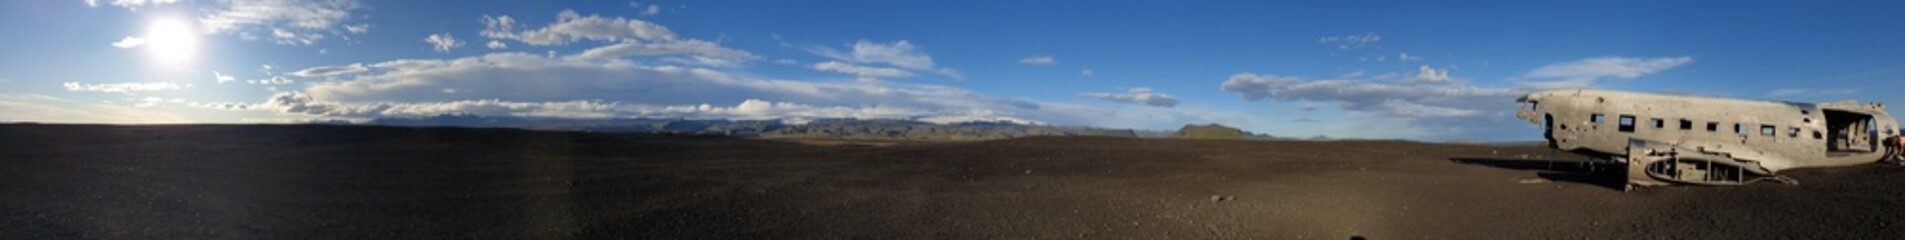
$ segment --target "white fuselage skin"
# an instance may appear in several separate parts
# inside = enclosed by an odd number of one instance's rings
[[[1860,104],[1852,101],[1819,104],[1745,100],[1710,97],[1682,96],[1603,90],[1580,89],[1576,90],[1556,90],[1532,93],[1517,101],[1524,103],[1517,116],[1545,128],[1551,146],[1562,150],[1591,152],[1612,156],[1628,154],[1629,140],[1645,140],[1669,143],[1679,147],[1728,156],[1761,167],[1768,172],[1797,168],[1843,166],[1870,163],[1885,157],[1886,148],[1881,142],[1899,135],[1897,121],[1886,112],[1882,103]]]

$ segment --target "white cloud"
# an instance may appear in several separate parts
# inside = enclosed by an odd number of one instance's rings
[[[511,39],[537,46],[561,45],[582,40],[591,40],[614,42],[609,45],[589,49],[580,54],[568,56],[580,60],[595,60],[647,56],[685,55],[663,57],[660,61],[688,65],[726,67],[737,66],[760,57],[744,51],[726,48],[712,42],[679,38],[666,27],[634,19],[604,17],[600,16],[582,16],[571,9],[559,12],[558,21],[539,29],[517,31],[520,25],[515,18],[508,16],[484,16],[481,21],[486,25],[481,35],[492,39]],[[507,48],[506,44],[500,41],[492,40],[488,46],[494,49]],[[556,55],[551,51],[549,58]]]
[[[148,92],[157,91],[175,90],[193,86],[189,84],[182,85],[169,82],[146,82],[124,83],[108,83],[86,84],[75,82],[66,82],[62,85],[67,91],[78,92],[93,92],[116,93]]]
[[[1089,78],[1091,77],[1095,77],[1095,74],[1092,69],[1082,69],[1080,72],[1080,76]]]
[[[1556,80],[1552,82],[1525,83],[1516,87],[1482,87],[1470,85],[1447,70],[1420,65],[1416,74],[1385,73],[1362,80],[1363,74],[1348,74],[1338,78],[1313,80],[1299,77],[1249,73],[1240,73],[1232,76],[1220,86],[1222,90],[1236,94],[1247,101],[1265,100],[1300,103],[1299,110],[1306,112],[1316,110],[1316,103],[1329,103],[1347,111],[1347,119],[1320,122],[1315,131],[1333,136],[1348,134],[1373,134],[1378,136],[1432,138],[1501,138],[1526,135],[1526,129],[1500,127],[1518,122],[1512,115],[1513,99],[1525,93],[1541,89],[1545,83],[1561,82],[1576,86],[1591,86],[1595,80],[1605,78],[1629,79],[1650,74],[1690,62],[1690,57],[1647,59],[1615,58],[1594,58],[1551,64],[1530,72],[1524,79]]]
[[[1038,65],[1042,66],[1049,65],[1054,65],[1058,63],[1056,59],[1052,56],[1040,55],[1035,55],[1033,56],[1028,56],[1020,60],[1019,63],[1029,65]]]
[[[221,84],[236,81],[235,77],[228,75],[226,75],[216,71],[213,71],[213,74],[217,83]]]
[[[580,40],[613,41],[631,40],[668,41],[676,39],[675,33],[662,26],[639,20],[622,18],[610,18],[597,15],[583,16],[571,9],[558,12],[558,21],[542,28],[517,32],[513,30],[517,28],[515,20],[507,15],[498,17],[484,16],[483,21],[487,28],[481,32],[483,36],[496,39],[510,39],[537,46],[562,45]]]
[[[232,110],[266,110],[292,113],[361,119],[376,118],[410,118],[439,116],[449,114],[466,114],[486,116],[546,117],[595,119],[602,118],[633,117],[708,119],[739,119],[754,120],[777,119],[798,123],[816,119],[839,118],[878,119],[909,119],[940,123],[979,121],[1004,121],[1031,124],[1043,124],[1041,122],[1005,116],[996,116],[987,111],[936,111],[884,105],[856,106],[818,106],[786,102],[775,102],[757,99],[747,99],[729,107],[705,103],[676,105],[630,104],[581,100],[569,101],[525,102],[494,100],[462,100],[456,101],[395,103],[391,102],[343,103],[323,101],[295,92],[274,94],[267,102],[257,104],[235,103],[215,103],[194,105],[206,108]]]
[[[1403,52],[1398,54],[1398,58],[1396,58],[1400,61],[1405,61],[1403,62],[1420,60],[1423,58],[1419,57],[1421,56],[1411,55],[1405,52]]]
[[[710,93],[705,88],[710,84],[724,83],[732,77],[711,70],[693,69],[670,66],[646,66],[623,60],[572,56],[547,58],[537,54],[513,53],[493,53],[480,56],[440,60],[410,59],[368,64],[375,72],[344,81],[315,83],[306,91],[319,99],[346,101],[454,101],[462,98],[442,98],[437,92],[443,88],[459,88],[463,93],[484,94],[514,93],[495,97],[509,97],[519,101],[543,101],[600,98],[607,99],[623,99],[664,100],[670,97],[687,99]],[[690,87],[685,89],[669,87]]]
[[[810,65],[813,70],[828,71],[851,74],[863,79],[878,78],[900,78],[909,77],[913,74],[905,70],[892,68],[872,67],[856,65],[837,61],[829,61]]]
[[[389,102],[343,103],[320,101],[304,94],[293,92],[277,93],[262,104],[213,104],[212,108],[239,110],[270,110],[289,113],[355,118],[372,118],[387,117],[408,118],[437,116],[447,114],[469,114],[491,116],[554,117],[568,118],[607,118],[615,113],[615,103],[606,103],[590,101],[530,102],[518,102],[495,100],[468,100],[422,103],[393,103]]]
[[[1358,78],[1366,75],[1367,73],[1366,71],[1362,70],[1357,70],[1359,71],[1355,71],[1338,76],[1337,78],[1345,79],[1349,79]]]
[[[1526,135],[1527,129],[1500,127],[1518,122],[1513,116],[1514,98],[1542,88],[1527,84],[1515,87],[1481,87],[1469,85],[1446,70],[1421,65],[1416,75],[1384,74],[1367,79],[1353,79],[1358,73],[1342,79],[1311,80],[1298,77],[1250,73],[1240,73],[1232,76],[1220,86],[1222,90],[1236,94],[1247,101],[1267,100],[1285,102],[1299,102],[1303,111],[1315,110],[1314,103],[1327,102],[1347,111],[1348,119],[1333,121],[1317,128],[1333,136],[1348,133],[1361,134],[1375,132],[1379,135],[1427,138],[1500,138]],[[1600,78],[1633,78],[1681,65],[1692,60],[1686,57],[1648,59],[1594,58],[1548,65],[1530,72],[1529,78],[1570,80],[1585,87]]]
[[[498,40],[491,40],[485,45],[490,49],[503,49],[507,48],[507,44],[504,43]]]
[[[134,107],[145,108],[154,107],[161,103],[165,102],[166,100],[162,98],[154,97],[147,97],[142,99],[133,105]]]
[[[372,71],[333,81],[312,82],[299,89],[289,90],[259,103],[198,104],[210,108],[288,113],[314,118],[343,119],[432,116],[449,113],[467,113],[496,116],[627,117],[779,119],[791,122],[822,118],[889,118],[936,122],[993,121],[1127,128],[1168,129],[1192,122],[1222,122],[1258,130],[1282,126],[1255,115],[1198,108],[1161,108],[1137,105],[1107,107],[1079,104],[1042,102],[990,96],[951,86],[870,81],[814,81],[765,78],[743,73],[733,74],[712,69],[659,65],[625,59],[582,58],[575,55],[551,57],[527,53],[492,53],[484,55],[444,59],[405,59],[363,64]]]
[[[132,48],[138,47],[144,45],[147,41],[146,39],[138,37],[129,36],[122,39],[111,44],[114,47],[123,49]]]
[[[518,34],[515,29],[520,25],[513,17],[507,15],[495,16],[484,15],[479,21],[485,25],[485,29],[480,32],[480,35],[490,38],[497,39],[507,38],[512,39],[517,38]]]
[[[1505,127],[1519,122],[1508,112],[1515,108],[1513,99],[1528,91],[1519,89],[1474,87],[1460,84],[1430,85],[1388,84],[1363,80],[1308,80],[1296,77],[1239,73],[1220,85],[1222,90],[1237,94],[1248,101],[1266,100],[1303,103],[1299,108],[1307,112],[1316,109],[1312,102],[1329,102],[1346,111],[1343,119],[1332,120],[1318,125],[1290,131],[1295,133],[1326,134],[1331,136],[1392,137],[1442,139],[1460,138],[1475,139],[1492,139],[1526,137],[1527,130],[1523,128]]]
[[[425,38],[424,42],[430,43],[435,51],[442,52],[447,52],[464,44],[462,41],[457,40],[447,32],[440,34],[432,34]]]
[[[956,79],[963,79],[962,75],[956,70],[949,68],[935,68],[935,64],[931,56],[924,52],[919,50],[916,46],[905,40],[901,40],[890,43],[880,43],[864,40],[860,40],[852,45],[851,51],[842,51],[826,47],[812,47],[807,50],[818,55],[842,61],[859,64],[878,64],[897,67],[905,69],[932,72]]]
[[[1455,108],[1451,107],[1431,106],[1400,99],[1386,99],[1375,107],[1380,111],[1392,115],[1410,117],[1463,117],[1474,116],[1482,111],[1480,110]]]
[[[630,7],[638,9],[640,14],[644,16],[652,16],[660,14],[663,8],[658,4],[649,4],[645,5],[639,2],[630,1],[629,4]]]
[[[115,6],[135,10],[138,8],[148,5],[158,6],[157,5],[177,3],[180,0],[114,0],[109,4]],[[84,0],[83,2],[89,7],[99,7],[99,0]]]
[[[1537,88],[1564,88],[1583,87],[1593,85],[1596,81],[1607,78],[1622,79],[1631,79],[1669,69],[1689,63],[1694,59],[1685,56],[1675,57],[1648,58],[1604,57],[1591,58],[1568,62],[1550,64],[1531,71],[1524,77],[1531,79],[1549,80],[1551,81],[1523,82],[1527,86]]]
[[[289,75],[300,77],[323,77],[364,72],[370,70],[361,63],[354,63],[349,65],[335,66],[321,66],[308,68],[293,72]]]
[[[1222,90],[1234,93],[1250,101],[1263,100],[1336,102],[1346,109],[1403,118],[1469,116],[1484,109],[1491,110],[1512,104],[1513,98],[1527,92],[1515,89],[1485,88],[1462,85],[1423,86],[1390,84],[1350,80],[1310,80],[1294,77],[1240,73],[1231,77],[1220,86]]]
[[[246,84],[269,85],[283,85],[295,83],[295,81],[285,77],[281,76],[271,76],[273,77],[262,79],[246,80]]]
[[[1425,65],[1419,66],[1418,74],[1412,78],[1404,79],[1404,83],[1418,83],[1441,84],[1453,84],[1462,83],[1462,81],[1458,79],[1449,76],[1449,73],[1447,69],[1438,70]]]
[[[985,95],[958,87],[894,82],[780,79],[724,69],[696,67],[718,62],[760,58],[744,51],[725,48],[711,42],[671,37],[647,39],[627,36],[567,55],[515,52],[500,52],[464,57],[432,59],[404,59],[362,63],[363,71],[290,86],[271,86],[284,89],[272,97],[255,103],[194,103],[196,107],[296,114],[309,118],[348,119],[431,116],[449,113],[466,113],[491,116],[626,117],[746,118],[790,120],[843,117],[908,119],[938,122],[986,120],[1114,127],[1173,128],[1188,122],[1221,122],[1260,127],[1276,127],[1261,121],[1252,124],[1253,115],[1188,107],[1159,108],[1140,105],[1105,106],[1035,101]],[[933,64],[930,57],[907,41],[883,43],[866,42],[849,51],[834,51],[839,57],[830,62],[911,72],[957,73]],[[247,81],[256,84],[294,84],[288,74]],[[563,32],[560,22],[542,30],[485,31],[520,33],[539,31]],[[499,26],[512,25],[515,20],[504,17],[490,17],[485,21]],[[298,70],[308,76],[323,76],[319,68]],[[595,39],[563,36],[565,42]],[[586,21],[580,17],[572,17],[571,22]]]
[[[1381,36],[1373,32],[1367,32],[1362,34],[1341,36],[1329,36],[1320,38],[1316,40],[1320,43],[1331,44],[1335,44],[1339,49],[1348,50],[1360,49],[1372,44],[1378,43],[1382,40]]]
[[[184,105],[191,107],[211,109],[237,111],[250,110],[258,104],[251,103],[221,102],[191,102]]]
[[[711,42],[690,39],[684,40],[655,43],[625,42],[607,45],[586,50],[574,56],[586,60],[595,60],[619,58],[635,56],[680,55],[685,54],[732,61],[742,61],[754,59],[759,57],[745,51],[726,48]]]
[[[360,34],[367,33],[372,25],[368,24],[357,24],[355,25],[345,25],[344,28],[348,33],[356,34]]]
[[[1140,104],[1158,107],[1174,107],[1179,104],[1179,100],[1169,95],[1160,93],[1155,93],[1149,88],[1131,88],[1125,93],[1089,93],[1083,94],[1083,96],[1098,99],[1110,101]]]
[[[319,40],[324,39],[325,35],[318,33],[300,33],[282,28],[272,28],[272,36],[276,44],[291,45],[310,45],[314,44]]]
[[[361,7],[357,0],[228,0],[219,2],[219,6],[208,10],[207,14],[199,18],[201,28],[210,33],[229,33],[236,32],[242,36],[253,34],[252,32],[269,30],[279,44],[302,44],[307,45],[323,38],[325,32],[337,32],[336,27],[351,18],[352,12]],[[345,31],[358,32],[347,27]]]
[[[865,40],[860,40],[853,44],[850,52],[843,52],[830,48],[821,47],[810,49],[814,53],[830,58],[857,63],[885,64],[910,69],[930,69],[934,67],[934,62],[928,54],[917,50],[915,46],[906,40],[902,40],[891,43],[878,43]]]
[[[903,119],[932,114],[927,111],[909,108],[877,105],[862,107],[853,107],[843,106],[823,107],[787,102],[775,102],[756,99],[747,99],[731,107],[719,106],[708,104],[664,106],[650,106],[636,107],[630,111],[636,115],[660,117],[683,117],[737,119],[785,119],[852,118],[881,119]]]
[[[819,109],[903,109],[922,114],[908,118],[925,120],[976,119],[1040,119],[1068,124],[1087,120],[1069,113],[1055,112],[1045,104],[991,97],[952,87],[929,85],[852,82],[840,83],[783,80],[740,77],[709,69],[646,65],[620,59],[605,59],[570,56],[549,58],[536,54],[514,53],[493,53],[480,56],[439,60],[396,60],[364,65],[372,69],[371,73],[344,80],[312,83],[301,91],[310,100],[297,102],[336,103],[317,107],[324,111],[304,109],[298,113],[315,113],[331,116],[371,117],[394,113],[375,106],[390,105],[449,103],[474,99],[497,99],[503,102],[530,103],[585,101],[617,103],[631,111],[623,114],[643,114],[644,107],[693,105],[713,103],[739,104],[749,99],[807,106]],[[454,94],[444,94],[443,89],[458,89]],[[840,116],[871,116],[846,114]]]
[[[712,57],[697,55],[689,56],[677,56],[663,57],[659,59],[661,63],[689,66],[706,67],[713,67],[728,68],[741,66],[744,60],[751,60],[749,59],[735,59]]]

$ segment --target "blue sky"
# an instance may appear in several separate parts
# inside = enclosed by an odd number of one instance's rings
[[[1173,129],[1184,124],[1214,122],[1281,136],[1494,140],[1538,138],[1536,127],[1512,118],[1513,98],[1533,90],[1584,87],[1809,102],[1849,99],[1905,103],[1905,30],[1905,4],[1884,1],[1831,3],[1598,1],[1589,3],[1340,1],[1307,3],[1140,1],[959,1],[937,2],[841,1],[387,1],[328,0],[100,1],[11,1],[0,4],[0,34],[10,36],[0,55],[0,121],[115,123],[239,123],[415,117],[454,114],[580,118],[667,117],[744,119],[899,118],[936,122],[1003,121],[1141,129]]]

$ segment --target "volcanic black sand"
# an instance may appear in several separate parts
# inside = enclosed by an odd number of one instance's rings
[[[830,238],[897,239],[939,238],[1300,239],[1541,238],[1901,238],[1905,231],[1905,168],[1882,165],[1787,171],[1800,185],[1762,183],[1744,187],[1671,187],[1619,191],[1617,170],[1596,172],[1576,162],[1584,158],[1531,146],[1450,145],[1394,141],[1245,141],[1090,138],[1041,138],[949,143],[754,140],[712,137],[594,134],[491,129],[310,126],[108,126],[0,125],[0,239],[76,238],[252,239],[310,238],[489,238],[512,239],[616,238]]]

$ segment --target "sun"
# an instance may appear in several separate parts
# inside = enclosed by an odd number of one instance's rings
[[[187,24],[173,19],[161,19],[150,22],[146,30],[145,37],[147,41],[145,47],[154,59],[163,65],[176,66],[190,62],[197,55],[198,41],[197,32]]]

